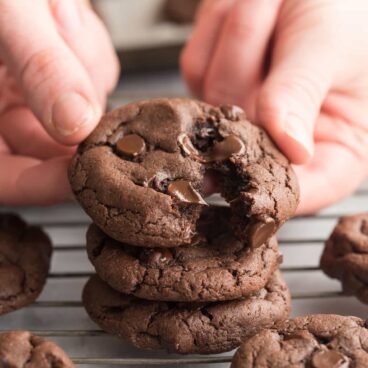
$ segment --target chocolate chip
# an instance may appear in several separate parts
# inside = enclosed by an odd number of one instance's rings
[[[312,360],[312,366],[315,368],[348,368],[349,366],[349,361],[347,357],[339,352],[331,350],[326,350],[328,351],[320,351],[313,355]]]
[[[258,247],[265,243],[271,236],[275,231],[275,223],[273,219],[269,219],[265,222],[260,222],[253,224],[249,232],[249,236],[250,236],[249,240],[252,247]]]
[[[226,119],[233,121],[238,121],[242,119],[245,119],[246,117],[244,110],[237,106],[233,105],[224,105],[219,107],[221,111],[224,115]]]
[[[142,252],[141,257],[141,259],[145,262],[150,265],[157,266],[163,265],[168,263],[173,259],[173,255],[171,251],[168,249],[163,249],[165,248],[160,249],[156,248],[158,249],[146,249]]]
[[[184,133],[178,136],[178,143],[181,148],[185,154],[186,153],[189,156],[198,156],[199,152],[198,151],[193,145],[189,137]]]
[[[169,184],[167,191],[170,195],[175,197],[184,202],[208,205],[206,203],[198,192],[194,189],[189,181],[183,180],[177,180]]]
[[[146,146],[145,142],[139,135],[135,134],[131,134],[123,137],[117,141],[116,146],[117,151],[122,154],[126,155],[130,157],[135,157],[144,152],[146,148]]]
[[[238,137],[234,135],[230,135],[220,142],[215,143],[211,151],[207,154],[203,156],[203,161],[206,162],[222,161],[228,159],[233,155],[242,155],[245,151],[245,145]]]

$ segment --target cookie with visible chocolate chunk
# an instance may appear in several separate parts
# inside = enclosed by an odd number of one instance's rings
[[[275,322],[287,318],[290,310],[290,297],[288,289],[279,272],[276,272],[264,289],[246,298],[231,301],[211,303],[184,303],[149,301],[119,293],[108,286],[96,275],[92,276],[85,286],[83,293],[83,303],[90,317],[102,328],[108,332],[115,334],[137,347],[147,349],[165,349],[171,352],[182,353],[199,353],[204,354],[225,352],[237,347],[248,334],[253,334],[259,329],[272,326]]]
[[[363,303],[368,303],[368,212],[355,215],[342,217],[339,221],[328,240],[326,242],[324,251],[321,258],[320,265],[322,269],[328,276],[341,280],[344,293],[355,294]]]
[[[50,240],[46,234],[38,227],[28,225],[18,216],[14,214],[0,213],[0,315],[20,308],[33,302],[41,292],[45,283],[49,268],[52,248]]]
[[[103,233],[96,225],[92,224],[87,233],[87,249],[89,258],[99,276],[115,290],[149,300],[174,301],[216,301],[237,299],[255,292],[263,288],[280,263],[282,258],[279,252],[276,238],[272,238],[264,244],[254,249],[241,242],[234,237],[229,226],[230,209],[225,207],[214,207],[206,210],[199,221],[200,235],[192,245],[173,248],[140,248],[117,242]]]
[[[74,368],[75,366],[63,350],[54,343],[34,335],[27,331],[10,331],[6,332],[0,333],[0,367],[19,368]]]
[[[294,214],[298,201],[298,186],[296,178],[287,160],[274,145],[264,131],[248,122],[241,108],[226,106],[215,107],[190,99],[155,99],[129,104],[106,114],[95,130],[79,147],[69,169],[69,179],[77,199],[85,210],[102,230],[116,240],[138,246],[149,247],[173,247],[191,243],[197,234],[196,223],[206,205],[202,191],[202,185],[205,173],[215,171],[219,177],[219,187],[222,195],[229,203],[232,210],[231,223],[238,238],[247,242],[252,246],[259,246],[272,236],[282,223]]]
[[[246,338],[234,357],[231,368],[347,368],[351,367],[358,368],[368,367],[368,332],[365,321],[355,317],[321,314],[301,317],[279,323],[273,329],[265,329],[251,337]]]

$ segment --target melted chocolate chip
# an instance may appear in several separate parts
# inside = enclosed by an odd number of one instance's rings
[[[224,115],[226,119],[233,121],[238,121],[242,119],[245,119],[246,117],[244,110],[237,106],[233,105],[224,105],[219,107],[221,111]]]
[[[312,366],[315,368],[348,368],[349,366],[349,361],[347,357],[339,352],[331,350],[326,350],[328,351],[320,351],[313,355],[312,360]]]
[[[239,155],[245,153],[245,146],[243,142],[239,138],[234,135],[230,135],[223,140],[219,142],[215,143],[211,151],[207,154],[203,156],[203,161],[206,162],[222,161],[228,159],[233,155]]]
[[[198,192],[194,189],[189,181],[183,180],[177,180],[169,184],[167,191],[170,195],[175,197],[184,202],[208,205],[206,203]]]
[[[218,161],[223,161],[230,158],[233,155],[242,155],[245,151],[245,146],[243,142],[235,135],[231,135],[219,142],[214,143],[211,149],[206,153],[201,153],[195,148],[190,139],[186,134],[181,134],[178,138],[178,143],[181,148],[183,152],[197,160],[202,162],[207,163]]]
[[[249,232],[250,236],[249,242],[252,247],[258,247],[265,243],[271,236],[275,231],[275,224],[274,220],[270,219],[268,221],[264,222],[259,222],[253,225]]]
[[[141,259],[145,262],[150,265],[158,266],[163,265],[168,263],[173,259],[173,255],[171,251],[168,249],[161,248],[163,249],[146,249],[141,255]]]
[[[116,146],[117,151],[122,154],[126,155],[130,157],[135,157],[141,154],[145,151],[146,147],[145,141],[138,135],[136,134],[131,134],[123,137],[117,141]]]
[[[185,154],[186,153],[189,156],[198,156],[199,154],[198,150],[194,147],[189,137],[184,133],[178,136],[178,143],[181,148]]]

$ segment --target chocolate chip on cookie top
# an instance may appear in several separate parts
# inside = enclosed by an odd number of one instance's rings
[[[74,368],[75,366],[63,350],[55,344],[40,337],[33,335],[27,331],[9,331],[7,332],[0,333],[0,367],[19,368]]]
[[[341,280],[344,292],[351,294],[355,294],[363,303],[368,303],[368,212],[355,215],[342,217],[339,221],[328,240],[326,242],[324,251],[322,255],[320,264],[322,269],[328,276]]]
[[[253,334],[260,329],[272,326],[275,322],[283,320],[288,316],[290,309],[290,296],[287,287],[280,274],[277,271],[269,281],[265,288],[247,298],[231,301],[212,303],[184,303],[149,301],[119,293],[107,285],[96,275],[92,276],[85,286],[83,293],[83,303],[88,313],[93,320],[106,331],[117,335],[137,347],[145,349],[165,349],[169,351],[183,354],[192,353],[199,353],[204,354],[225,352],[237,347],[248,334]]]
[[[272,238],[264,244],[254,249],[248,247],[234,237],[229,226],[230,209],[223,207],[206,208],[198,223],[200,236],[191,245],[173,248],[146,248],[136,247],[117,242],[103,233],[96,225],[92,224],[87,232],[87,249],[89,257],[99,276],[113,288],[121,292],[134,295],[145,299],[167,301],[216,301],[237,299],[255,292],[263,288],[281,261],[276,239]]]
[[[17,309],[29,304],[35,300],[42,290],[48,273],[51,255],[51,243],[49,238],[40,228],[27,225],[19,216],[12,214],[0,214],[0,315]]]
[[[234,357],[231,368],[349,368],[362,368],[368,366],[368,333],[366,322],[358,318],[335,315],[321,314],[302,317],[278,323],[270,329],[266,329],[250,337],[246,338]]]
[[[232,208],[232,226],[238,238],[255,247],[260,245],[270,238],[281,224],[293,215],[298,202],[298,184],[288,161],[276,148],[264,131],[248,122],[241,108],[227,106],[215,107],[190,99],[156,99],[126,105],[105,115],[96,129],[80,146],[70,166],[69,175],[72,188],[78,200],[97,225],[114,239],[138,246],[172,247],[191,243],[197,234],[196,223],[206,205],[202,190],[205,172],[214,170],[219,177],[219,190]]]

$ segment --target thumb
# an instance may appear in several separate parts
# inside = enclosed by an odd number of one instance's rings
[[[69,144],[76,144],[88,135],[97,123],[101,113],[100,105],[92,82],[86,70],[62,39],[58,32],[47,2],[22,0],[7,0],[0,3],[0,56],[20,86],[24,97],[28,105],[49,134],[60,143]],[[78,9],[75,2],[70,2],[69,21],[75,23],[79,22]]]
[[[331,86],[334,72],[334,65],[336,58],[332,49],[326,46],[328,33],[317,26],[310,29],[294,32],[288,28],[288,34],[280,33],[274,46],[272,63],[269,74],[260,90],[257,106],[257,120],[268,132],[276,143],[290,160],[293,164],[303,164],[310,160],[314,153],[313,135],[315,122],[327,93]]]

